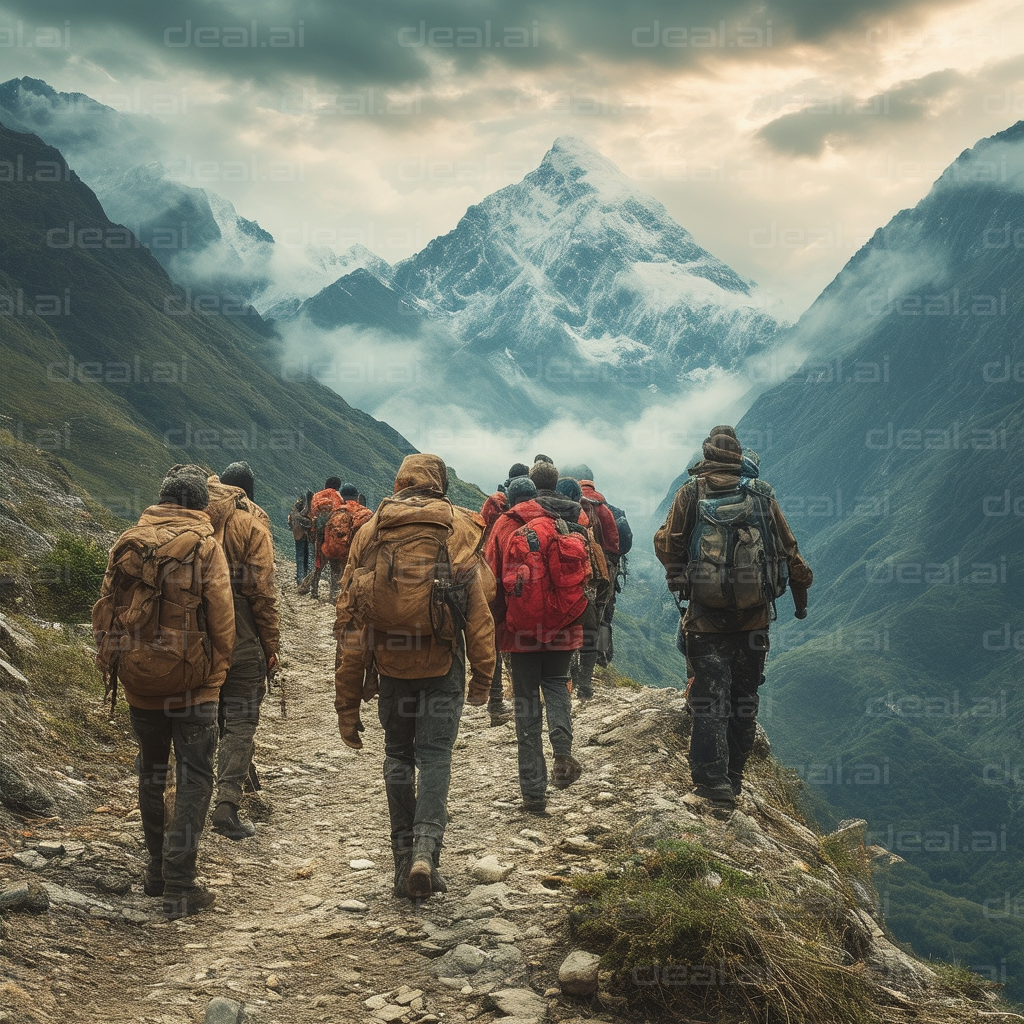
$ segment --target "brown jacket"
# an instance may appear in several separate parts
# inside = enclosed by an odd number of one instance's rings
[[[223,484],[215,474],[207,479],[210,501],[206,511],[214,528],[214,536],[221,545],[229,567],[235,608],[236,648],[258,642],[267,660],[278,651],[280,633],[278,599],[274,576],[274,550],[266,513],[247,498],[242,488]]]
[[[677,492],[665,522],[654,537],[655,554],[665,567],[669,589],[674,589],[673,580],[684,577],[689,557],[690,537],[696,521],[697,476],[705,476],[711,488],[722,489],[737,485],[741,475],[741,467],[705,461],[690,469],[691,477]],[[769,625],[769,610],[765,608],[734,612],[705,609],[691,601],[686,610],[682,625],[685,631],[718,633],[767,629]],[[789,527],[769,485],[761,481],[756,481],[758,491],[767,495],[776,532],[785,550],[791,586],[806,589],[813,581],[813,573],[799,552],[797,542]]]
[[[408,680],[444,676],[451,668],[453,652],[450,646],[430,638],[419,650],[393,649],[386,637],[375,633],[371,643],[367,627],[354,624],[347,595],[355,569],[373,567],[376,556],[375,542],[377,521],[383,509],[394,502],[384,503],[355,535],[340,586],[334,631],[337,642],[336,673],[336,709],[340,711],[355,708],[363,695],[365,671],[373,664],[381,675]],[[489,686],[495,665],[494,626],[489,606],[495,591],[493,575],[479,552],[485,527],[478,513],[453,505],[453,532],[447,543],[454,573],[465,571],[470,578],[464,635],[467,657],[474,686]],[[431,499],[446,503],[447,476],[444,462],[435,455],[418,454],[405,457],[394,485],[394,499],[416,503]],[[366,700],[374,693],[367,687]]]
[[[201,581],[201,604],[204,612],[206,633],[209,638],[210,671],[203,686],[165,697],[146,697],[125,689],[125,695],[129,705],[146,710],[172,710],[206,702],[216,702],[230,666],[235,639],[234,611],[228,566],[220,546],[210,535],[201,544],[197,552],[193,570]],[[137,525],[155,530],[155,540],[164,541],[198,525],[210,530],[210,521],[206,512],[186,509],[179,506],[161,504],[146,508]],[[109,563],[101,588],[101,599],[111,593],[113,586],[113,568]]]

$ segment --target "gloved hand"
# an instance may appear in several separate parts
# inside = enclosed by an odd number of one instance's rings
[[[487,703],[490,693],[491,679],[482,680],[478,679],[475,676],[471,678],[467,699],[467,703],[474,706],[481,706]]]
[[[337,711],[339,733],[344,743],[352,749],[362,749],[363,745],[359,733],[365,730],[360,718],[359,706],[357,706]]]
[[[791,584],[790,587],[794,602],[795,610],[794,614],[797,619],[805,619],[807,616],[807,609],[808,595],[807,588]]]

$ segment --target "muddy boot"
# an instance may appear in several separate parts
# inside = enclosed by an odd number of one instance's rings
[[[412,899],[428,899],[432,893],[432,874],[434,870],[434,858],[436,843],[428,836],[417,836],[414,841],[411,866],[408,874],[406,894]]]
[[[552,785],[559,790],[566,789],[581,777],[583,770],[581,765],[573,757],[566,755],[554,755],[554,767],[552,775]]]
[[[433,893],[446,893],[448,889],[446,882],[439,871],[439,866],[440,848],[436,848],[433,854],[433,862],[431,872],[431,889]]]
[[[494,704],[488,704],[488,711],[490,718],[490,727],[498,727],[504,725],[512,721],[514,715],[512,710],[505,701],[501,701]]]
[[[407,887],[408,878],[412,860],[412,850],[408,848],[393,848],[393,852],[395,868],[394,873],[393,893],[395,897],[404,897],[408,896]]]
[[[151,856],[144,875],[143,888],[146,896],[153,897],[163,896],[165,887],[162,875],[162,859]]]
[[[238,819],[238,807],[226,801],[221,801],[217,805],[212,818],[212,826],[214,831],[233,840],[238,841],[255,835],[256,830],[254,824]]]
[[[167,921],[173,921],[194,915],[214,905],[217,898],[215,893],[202,887],[193,886],[186,890],[175,892],[164,892],[163,910]]]

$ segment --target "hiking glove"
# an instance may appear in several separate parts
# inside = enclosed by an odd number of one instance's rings
[[[798,619],[803,619],[807,617],[807,603],[808,599],[807,588],[791,584],[790,588],[792,593],[795,607],[794,615]]]
[[[363,745],[359,733],[365,730],[360,718],[359,707],[357,706],[338,711],[338,721],[339,733],[344,743],[351,748],[359,750]]]

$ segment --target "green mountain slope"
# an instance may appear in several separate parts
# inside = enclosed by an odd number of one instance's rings
[[[333,392],[308,377],[290,379],[279,372],[281,354],[275,336],[251,309],[176,288],[150,253],[127,230],[109,222],[96,198],[57,152],[36,138],[0,127],[0,372],[5,382],[3,423],[16,437],[55,453],[97,500],[125,518],[134,518],[154,497],[164,470],[175,461],[196,461],[218,470],[237,458],[249,461],[257,473],[257,499],[268,509],[284,539],[284,515],[296,495],[335,473],[358,484],[373,502],[389,492],[399,461],[414,449],[392,428],[353,408]],[[480,491],[455,479],[451,491],[453,499],[479,508]]]
[[[1024,490],[1021,326],[1024,321],[1024,245],[1013,229],[1024,224],[1024,122],[964,152],[915,209],[902,211],[858,253],[797,325],[789,342],[820,354],[760,398],[739,424],[739,435],[772,437],[761,463],[816,574],[807,623],[793,622],[788,602],[773,638],[765,723],[779,754],[823,794],[839,815],[868,818],[872,838],[910,862],[905,881],[894,868],[890,918],[902,938],[913,938],[919,953],[971,957],[978,968],[1000,963],[1016,999],[1024,995],[1021,808],[1024,801],[1021,743],[1024,727],[1020,683],[1024,661],[1024,549],[1021,526]],[[969,942],[949,903],[940,909],[923,880],[972,905]],[[1019,913],[994,916],[985,910],[1008,894]],[[949,929],[936,925],[948,911]]]

